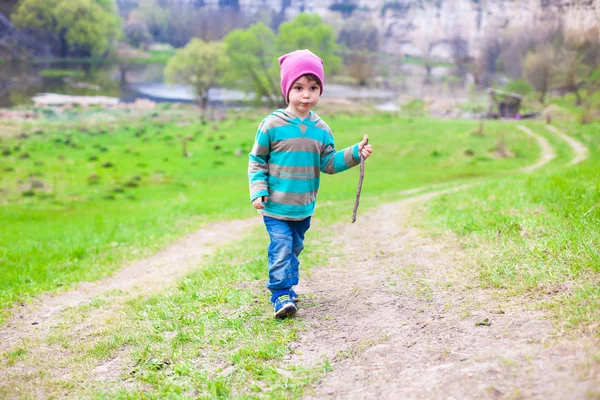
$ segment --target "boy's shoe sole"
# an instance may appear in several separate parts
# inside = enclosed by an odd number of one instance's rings
[[[294,303],[290,302],[285,304],[278,310],[278,311],[274,313],[274,317],[277,318],[284,318],[293,316],[297,311],[298,310]]]

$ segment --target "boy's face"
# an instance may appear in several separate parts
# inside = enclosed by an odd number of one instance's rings
[[[289,93],[289,109],[297,115],[301,117],[306,117],[308,113],[318,102],[320,95],[320,87],[317,81],[309,79],[305,76],[302,76],[293,83]]]

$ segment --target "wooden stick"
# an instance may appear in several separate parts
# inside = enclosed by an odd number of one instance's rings
[[[364,167],[365,159],[362,154],[361,152],[360,155],[360,173],[357,192],[356,197],[355,203],[353,211],[352,223],[356,222],[357,210],[359,205],[360,199],[360,195],[361,193],[364,176]],[[368,138],[365,144],[365,146],[368,142]]]

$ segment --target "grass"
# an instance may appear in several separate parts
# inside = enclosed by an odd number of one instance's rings
[[[454,64],[450,62],[438,61],[431,61],[423,58],[406,56],[402,60],[402,62],[406,64],[416,65],[420,65],[424,66],[429,64],[433,67],[442,66],[446,67],[450,67],[454,66]]]
[[[28,138],[1,138],[0,149],[11,153],[0,158],[0,184],[5,198],[0,217],[8,223],[0,234],[3,305],[82,280],[101,277],[118,267],[122,260],[149,253],[201,223],[256,215],[249,207],[245,171],[248,151],[261,116],[236,115],[216,125],[202,125],[184,117],[172,122],[168,109],[139,119],[146,122],[89,126],[59,122],[22,128]],[[111,311],[111,292],[68,312],[73,320],[52,328],[40,344],[25,341],[0,357],[0,365],[20,376],[7,380],[11,387],[0,385],[0,396],[61,393],[65,397],[117,398],[295,398],[332,368],[328,359],[313,370],[286,362],[294,353],[291,345],[305,326],[302,320],[277,321],[264,311],[270,308],[264,287],[264,250],[268,239],[260,227],[235,244],[222,249],[168,291],[132,300]],[[557,150],[558,158],[530,177],[513,171],[534,162],[539,156],[536,144],[511,123],[491,122],[485,125],[485,136],[474,135],[478,121],[448,121],[377,114],[369,116],[336,115],[325,118],[336,134],[338,149],[353,144],[366,129],[377,152],[367,166],[361,213],[385,200],[397,199],[400,190],[426,185],[468,181],[487,176],[491,183],[431,200],[423,225],[432,230],[454,230],[474,255],[482,254],[479,273],[483,283],[508,288],[512,293],[537,292],[571,280],[577,283],[575,293],[554,303],[573,327],[597,324],[598,283],[594,270],[597,251],[586,251],[586,243],[598,243],[598,219],[587,220],[580,215],[596,216],[598,153],[597,126],[562,129],[590,145],[590,159],[580,166],[563,168],[572,155],[562,140],[549,134],[541,125],[529,124],[534,131],[544,134]],[[317,214],[320,225],[349,218],[355,196],[357,170],[336,176],[324,176]],[[327,240],[310,238],[303,256],[304,265],[323,265],[331,250]],[[566,271],[563,265],[526,269],[510,262],[524,259],[533,264],[542,254],[548,262],[569,260],[568,266],[582,265],[579,270]],[[91,332],[72,329],[90,309],[102,314]],[[496,158],[492,153],[502,139],[515,158]],[[112,379],[103,379],[95,367],[115,361]],[[30,348],[39,345],[60,357],[31,357]],[[431,289],[421,280],[416,294],[428,297]],[[181,143],[185,137],[191,157],[183,157]],[[68,370],[68,379],[48,371]],[[28,189],[34,178],[44,185]],[[570,245],[559,245],[563,237],[570,237]],[[589,284],[580,285],[585,276],[593,278]],[[552,228],[539,233],[536,228],[548,226]]]
[[[41,77],[51,78],[62,77],[72,77],[81,78],[85,76],[85,72],[81,70],[65,69],[45,69],[40,72]]]
[[[42,64],[47,63],[53,63],[76,64],[85,63],[102,65],[107,63],[107,59],[103,57],[47,57],[43,58],[34,58],[33,62]]]
[[[102,57],[50,57],[48,58],[38,58],[34,59],[34,63],[52,63],[75,64],[86,64],[99,65],[110,64],[112,61]],[[130,62],[141,64],[166,64],[173,55],[176,50],[152,50],[148,52],[148,57],[130,60]],[[57,76],[68,76],[66,75],[51,75],[52,77]],[[65,72],[70,70],[64,70]]]
[[[261,228],[250,232],[246,238],[214,254],[202,267],[183,279],[169,291],[141,299],[135,299],[112,312],[103,311],[92,335],[72,327],[81,322],[81,313],[94,308],[102,310],[111,303],[111,293],[89,304],[70,310],[71,320],[53,328],[43,341],[43,346],[60,355],[60,364],[29,356],[25,348],[35,345],[26,341],[18,348],[0,357],[0,364],[10,368],[17,363],[31,375],[44,378],[36,380],[35,389],[18,371],[11,389],[0,384],[0,394],[19,393],[25,397],[36,394],[30,390],[41,390],[45,393],[59,392],[70,397],[113,398],[117,399],[142,398],[264,398],[298,397],[305,386],[317,381],[331,367],[325,359],[323,365],[311,368],[285,362],[293,353],[291,345],[304,327],[304,321],[292,319],[281,321],[273,319],[265,310],[271,308],[264,287],[264,250],[267,240]],[[319,242],[306,249],[304,260],[309,264],[321,263],[328,250],[327,242]],[[116,359],[120,360],[110,376],[119,376],[117,380],[99,379],[95,367]],[[73,375],[66,380],[45,372],[58,368],[69,368]],[[82,386],[76,382],[88,382]]]
[[[174,54],[176,50],[153,50],[149,51],[149,54],[148,58],[144,58],[136,60],[137,63],[144,64],[166,64],[169,60]]]
[[[559,126],[561,130],[586,144],[590,150],[590,158],[577,166],[559,167],[568,157],[563,151],[551,167],[530,176],[510,176],[464,191],[443,196],[429,203],[426,227],[441,230],[450,229],[468,243],[479,264],[478,274],[484,284],[505,289],[511,294],[543,296],[549,293],[560,296],[553,301],[559,320],[570,328],[578,328],[599,336],[600,307],[597,307],[600,294],[600,178],[600,138],[598,131],[600,123],[585,125],[576,124]],[[542,131],[544,127],[540,126],[535,130]]]
[[[276,321],[264,312],[269,306],[263,288],[264,274],[263,249],[266,244],[265,237],[257,234],[235,247],[220,253],[203,269],[181,281],[178,288],[168,296],[158,295],[143,301],[131,302],[127,320],[122,326],[127,327],[118,335],[109,332],[104,341],[97,345],[102,349],[108,344],[116,349],[128,345],[129,365],[134,365],[133,371],[123,371],[139,382],[150,383],[151,389],[146,388],[146,393],[158,397],[176,397],[193,387],[193,396],[226,397],[267,396],[277,398],[298,394],[302,387],[320,376],[319,371],[310,371],[282,363],[283,359],[291,354],[290,344],[296,339],[298,329],[302,329],[302,322],[296,320]],[[135,390],[100,388],[96,393],[108,390],[111,398],[128,398],[135,394]],[[288,373],[282,373],[281,368],[287,369]]]
[[[23,126],[27,138],[1,138],[0,181],[4,203],[0,210],[0,217],[5,223],[0,235],[0,273],[3,277],[0,287],[0,306],[4,310],[16,301],[21,301],[36,293],[67,287],[74,282],[97,279],[117,268],[122,260],[147,254],[205,222],[254,216],[248,201],[246,170],[247,158],[260,117],[236,116],[216,125],[202,125],[190,119],[183,124],[168,119],[166,109],[148,116],[140,123],[86,126],[77,123],[68,125]],[[537,146],[510,124],[490,123],[485,137],[473,135],[477,123],[470,121],[442,121],[412,118],[397,118],[387,113],[373,116],[332,116],[326,119],[335,132],[338,149],[348,146],[359,140],[366,127],[378,154],[370,161],[363,191],[372,196],[382,196],[413,187],[505,173],[528,163],[537,156]],[[319,198],[321,207],[340,201],[352,202],[355,195],[357,170],[333,177],[324,175]],[[501,138],[515,154],[514,158],[500,159],[491,154]],[[183,141],[191,157],[183,157]]]

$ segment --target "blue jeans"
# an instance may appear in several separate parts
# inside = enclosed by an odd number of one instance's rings
[[[293,221],[279,220],[271,217],[263,216],[265,225],[270,238],[270,243],[268,247],[268,257],[269,279],[267,286],[273,293],[280,290],[289,289],[293,286],[298,284],[299,278],[298,268],[300,263],[298,257],[304,248],[303,244],[305,232],[309,229],[311,217],[305,219],[300,221]]]

